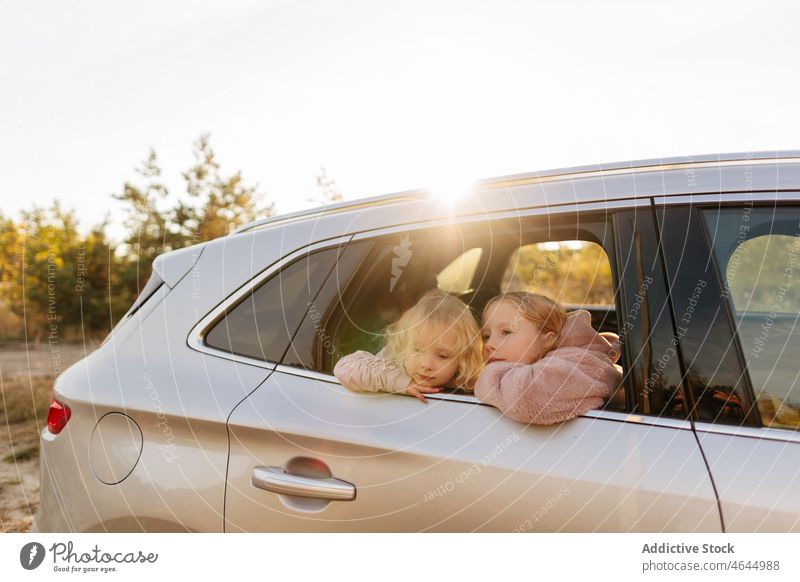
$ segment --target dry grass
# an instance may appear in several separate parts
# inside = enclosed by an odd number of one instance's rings
[[[55,347],[47,345],[37,346],[17,341],[4,341],[0,353],[0,532],[23,532],[28,531],[39,505],[39,444],[40,432],[45,426],[47,413],[52,397],[52,387],[58,368],[65,369],[97,348],[97,342],[61,342]],[[54,365],[56,355],[60,366]]]
[[[16,377],[6,378],[0,377],[0,426],[30,421],[38,418],[41,422],[45,420],[52,396],[52,387],[54,379],[52,376],[39,376],[37,377]]]
[[[21,318],[12,312],[8,307],[5,302],[0,301],[0,338],[21,337],[24,333],[24,327]]]
[[[37,444],[20,449],[19,447],[11,453],[3,457],[3,461],[9,463],[13,463],[30,460],[39,457],[39,445]]]
[[[28,532],[39,505],[39,432],[46,421],[47,411],[51,401],[53,376],[40,376],[16,377],[0,377],[0,456],[0,532]]]
[[[30,420],[0,427],[4,434],[0,442],[0,454],[4,458],[0,463],[0,532],[28,532],[39,505],[39,470],[38,447],[39,432],[35,420]]]

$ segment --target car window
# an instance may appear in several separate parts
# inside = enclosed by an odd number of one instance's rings
[[[616,331],[616,319],[609,316],[609,311],[614,311],[614,287],[612,282],[610,261],[602,246],[594,242],[577,240],[539,242],[520,246],[512,254],[507,263],[501,285],[501,291],[527,291],[542,294],[564,305],[568,310],[585,309],[591,312],[596,327],[602,327],[602,331]]]
[[[334,248],[308,255],[283,268],[264,283],[252,289],[237,303],[225,311],[221,320],[205,335],[205,344],[229,353],[275,362],[281,361],[296,330],[308,311],[308,307],[336,263],[338,250]]]
[[[459,225],[431,230],[404,231],[364,241],[370,248],[351,278],[328,279],[300,329],[283,363],[329,374],[339,358],[359,350],[377,353],[384,345],[383,333],[387,325],[395,321],[428,290],[442,288],[466,302],[478,322],[487,300],[514,285],[523,283],[527,275],[524,269],[509,271],[509,266],[521,263],[513,256],[535,244],[531,239],[553,236],[554,231],[543,222],[541,228],[538,222],[521,231],[519,222]],[[591,293],[567,295],[575,302],[567,307],[589,308],[596,328],[603,331],[616,331],[616,312],[610,261],[603,247],[598,242],[575,240],[576,228],[564,228],[564,240],[556,243],[570,265],[563,270],[565,284],[575,284],[579,280]],[[609,407],[622,410],[626,407],[623,388]],[[604,222],[598,222],[598,231],[612,237]]]
[[[620,267],[619,290],[623,300],[618,303],[624,306],[619,318],[619,324],[629,404],[627,410],[634,413],[662,418],[687,419],[693,410],[692,401],[687,392],[688,385],[680,364],[673,318],[668,307],[669,302],[667,273],[662,262],[661,242],[656,225],[657,218],[649,207],[636,207],[614,214],[614,229],[617,242],[617,263]]]
[[[797,371],[797,355],[800,351],[800,282],[796,281],[800,273],[800,208],[759,208],[745,207],[709,210],[704,213],[707,227],[713,243],[715,258],[724,282],[723,296],[727,297],[734,319],[742,352],[763,426],[794,429],[800,427],[800,375]]]
[[[614,292],[611,280],[611,267],[607,255],[601,246],[592,242],[571,240],[573,241],[551,241],[531,244],[522,246],[515,251],[509,260],[503,278],[502,287],[503,291],[530,291],[545,295],[563,304],[586,305],[614,305]]]
[[[342,294],[346,292],[356,269],[363,261],[371,246],[369,242],[356,242],[350,244],[340,253],[335,266],[319,293],[308,305],[308,311],[292,340],[291,345],[283,359],[281,364],[317,371],[330,371],[325,365],[336,351],[330,331],[333,327],[330,322],[333,315],[340,303]]]

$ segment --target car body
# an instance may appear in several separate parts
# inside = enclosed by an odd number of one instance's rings
[[[455,204],[425,192],[409,192],[340,204],[258,221],[230,235],[158,257],[146,292],[99,349],[64,372],[55,382],[54,398],[72,411],[63,431],[41,433],[41,508],[33,524],[37,531],[735,531],[800,531],[800,435],[795,431],[800,389],[796,384],[798,286],[794,258],[800,223],[800,152],[737,154],[655,160],[534,173],[484,181]],[[439,286],[469,302],[477,317],[488,298],[516,285],[546,285],[545,275],[573,293],[558,297],[571,307],[590,309],[596,329],[621,335],[625,381],[605,407],[557,426],[517,424],[462,390],[429,395],[427,406],[407,395],[351,393],[330,373],[337,358],[354,350],[377,348],[382,327],[428,289]],[[574,276],[562,261],[574,251],[596,258],[595,274]]]

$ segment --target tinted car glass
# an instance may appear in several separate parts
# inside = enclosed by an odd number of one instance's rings
[[[800,351],[800,286],[796,280],[800,270],[800,208],[757,208],[746,207],[715,209],[703,213],[713,245],[715,258],[724,284],[724,295],[730,303],[742,351],[763,426],[795,429],[800,426],[800,377],[797,372],[797,356]]]
[[[308,312],[293,339],[290,348],[283,359],[282,364],[313,370],[323,370],[325,360],[335,355],[332,337],[328,336],[329,320],[343,292],[345,292],[354,272],[363,259],[370,246],[366,241],[351,244],[341,252],[335,266],[316,298],[310,302]]]
[[[625,382],[628,392],[629,411],[640,414],[681,419],[688,419],[689,412],[682,373],[676,347],[677,343],[669,306],[665,274],[659,251],[659,243],[653,215],[649,207],[617,213],[614,218],[618,251],[617,256],[618,270],[621,274],[620,291],[624,308],[620,316],[620,336],[623,347]]]
[[[246,294],[237,304],[226,310],[222,319],[206,334],[205,341],[207,345],[231,353],[264,360],[279,362],[283,357],[295,332],[308,311],[308,307],[334,266],[337,258],[338,250],[333,248],[306,256],[281,269],[278,273]]]
[[[721,296],[722,291],[712,259],[709,244],[699,209],[691,206],[656,207],[665,265],[669,282],[671,315],[676,329],[674,346],[663,355],[667,360],[680,359],[684,378],[689,387],[687,394],[688,406],[696,420],[725,424],[759,426],[760,422],[752,405],[752,397],[741,360],[736,350],[735,331]]]

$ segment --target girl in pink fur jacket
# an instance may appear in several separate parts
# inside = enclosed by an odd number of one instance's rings
[[[505,415],[517,421],[544,425],[558,423],[581,415],[590,410],[601,407],[619,386],[622,378],[621,367],[614,365],[620,356],[618,335],[614,334],[598,334],[591,326],[591,315],[586,311],[576,311],[567,316],[562,306],[541,295],[523,292],[510,292],[491,299],[484,309],[482,330],[483,354],[486,365],[475,386],[475,396],[483,402],[495,406]]]

